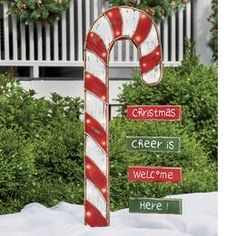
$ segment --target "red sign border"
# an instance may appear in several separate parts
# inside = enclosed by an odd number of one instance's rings
[[[157,183],[174,183],[179,184],[183,183],[183,169],[180,167],[168,167],[152,166],[129,166],[128,169],[127,173],[128,177],[128,181],[134,183],[139,183],[137,182],[144,183],[152,183],[150,182]],[[176,182],[177,181],[144,181],[140,180],[136,181],[131,181],[129,177],[129,170],[132,168],[139,168],[154,169],[158,168],[161,169],[170,169],[179,170],[180,172],[180,181]]]
[[[127,105],[126,111],[126,118],[129,120],[134,120],[139,121],[137,120],[144,121],[182,121],[183,116],[182,115],[183,111],[182,113],[182,106],[180,105]],[[152,108],[157,107],[163,107],[170,108],[172,107],[179,108],[180,112],[179,114],[179,118],[177,119],[167,119],[169,120],[163,119],[148,119],[142,118],[136,119],[130,118],[127,116],[128,114],[128,108],[130,107],[148,107]]]

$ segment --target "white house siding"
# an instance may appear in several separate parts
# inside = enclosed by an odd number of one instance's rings
[[[79,97],[84,98],[83,81],[81,80],[78,81],[74,80],[58,80],[54,79],[56,80],[45,80],[41,81],[36,80],[32,81],[21,81],[21,85],[26,89],[32,89],[36,91],[36,97],[45,97],[46,99],[50,99],[50,94],[54,92],[58,93],[62,96]],[[111,80],[110,83],[109,89],[110,99],[110,103],[114,104],[118,104],[115,100],[120,92],[122,90],[118,89],[121,88],[123,83],[130,83],[130,81],[120,80]]]
[[[80,97],[84,99],[83,80],[64,80],[64,81],[54,79],[56,80],[42,80],[36,81],[38,80],[30,81],[21,81],[21,85],[26,89],[32,89],[36,91],[36,97],[45,97],[46,99],[50,99],[50,95],[52,92],[56,92],[62,96],[76,97]],[[111,116],[115,116],[117,113],[117,109],[119,108],[118,103],[115,99],[117,99],[118,94],[121,92],[122,84],[126,83],[130,83],[130,81],[124,80],[111,80],[109,86],[109,93],[110,97],[109,101],[112,106],[111,107]]]
[[[79,27],[75,27],[74,38],[76,43],[67,45],[68,55],[67,60],[62,60],[63,49],[62,45],[51,41],[52,53],[57,54],[52,57],[47,56],[47,50],[43,50],[49,47],[48,43],[43,41],[42,34],[42,29],[38,26],[36,34],[39,33],[39,40],[33,45],[31,40],[32,47],[36,45],[44,47],[38,47],[34,54],[38,54],[38,57],[34,57],[27,46],[23,51],[26,42],[22,39],[21,46],[18,51],[11,49],[15,54],[6,57],[6,50],[4,53],[4,45],[8,38],[12,39],[13,32],[16,26],[9,24],[3,20],[3,13],[7,6],[0,6],[0,73],[4,66],[8,68],[14,66],[31,68],[31,75],[28,75],[28,81],[21,81],[23,87],[34,89],[39,97],[43,96],[49,98],[51,92],[56,92],[63,96],[79,97],[83,97],[83,84],[81,71],[83,67],[82,52],[82,41],[81,39],[99,13],[102,9],[101,4],[94,8],[93,4],[97,4],[103,2],[96,0],[74,0],[74,4],[70,5],[76,7],[75,14],[81,17],[76,19]],[[210,38],[210,25],[207,19],[211,13],[211,0],[191,0],[192,5],[189,4],[186,9],[171,17],[164,22],[160,28],[163,45],[164,66],[177,66],[181,64],[184,49],[182,40],[186,37],[190,38],[193,36],[196,42],[197,50],[200,55],[202,62],[207,64],[211,62],[211,52],[207,45]],[[137,66],[137,52],[129,42],[119,42],[112,51],[111,56],[111,67],[110,76],[112,79],[110,82],[110,103],[117,104],[115,100],[120,92],[119,88],[123,83],[127,83],[127,79],[132,80],[132,74],[133,68]],[[54,77],[49,79],[39,76],[49,76],[39,71],[46,67],[55,67],[55,71],[65,78]],[[61,34],[60,23],[57,27],[52,29],[51,33],[56,35]],[[24,24],[17,28],[20,32],[25,29]],[[82,9],[86,9],[85,14],[81,14]],[[9,30],[10,36],[4,36]],[[80,73],[76,70],[72,68],[80,68]],[[65,26],[69,28],[69,21]],[[175,22],[179,22],[175,28]],[[44,29],[46,33],[50,29]],[[177,41],[182,43],[177,45]],[[65,15],[62,19],[66,20]],[[71,12],[68,10],[67,15]],[[26,35],[30,32],[26,31]]]
[[[194,33],[193,37],[196,42],[196,48],[197,52],[200,56],[200,59],[202,63],[207,64],[211,64],[212,62],[211,57],[212,59],[212,54],[210,48],[206,45],[209,41],[211,36],[210,31],[211,27],[211,23],[207,20],[212,13],[211,12],[211,0],[193,0],[193,10],[194,8],[193,14],[194,22],[193,20],[194,26],[193,24]]]

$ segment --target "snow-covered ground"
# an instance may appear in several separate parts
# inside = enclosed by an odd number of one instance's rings
[[[180,195],[174,197],[183,199],[183,215],[168,215],[146,214],[132,214],[128,213],[128,209],[124,209],[111,214],[111,227],[101,228],[91,228],[83,225],[83,206],[75,205],[62,202],[51,208],[47,208],[37,203],[33,203],[25,206],[20,213],[0,216],[0,235],[3,236],[134,236],[218,236],[217,227],[217,192],[212,193],[200,193]]]

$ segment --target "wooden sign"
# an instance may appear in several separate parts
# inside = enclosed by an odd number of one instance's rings
[[[148,137],[140,136],[127,136],[126,139],[127,148],[130,150],[137,151],[144,151],[163,152],[179,152],[180,150],[180,138],[178,137],[156,137],[146,136]]]
[[[147,213],[166,214],[182,214],[182,200],[180,199],[163,199],[145,198],[131,198],[129,202],[129,212],[132,213]]]
[[[151,167],[137,166],[133,166],[128,168],[128,178],[130,182],[173,182],[177,183],[182,182],[182,169],[180,168],[160,167]]]
[[[130,120],[150,120],[169,121],[180,121],[182,117],[182,115],[181,106],[177,105],[161,105],[157,106],[153,105],[134,105],[130,106],[127,106],[127,118]]]

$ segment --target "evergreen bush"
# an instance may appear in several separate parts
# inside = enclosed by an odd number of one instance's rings
[[[183,68],[175,69],[168,69],[165,73],[166,77],[158,89],[148,88],[140,84],[138,75],[133,85],[124,86],[124,92],[120,99],[126,104],[164,104],[168,103],[184,105],[184,122],[144,122],[127,121],[124,117],[113,119],[110,126],[111,151],[110,155],[111,195],[112,210],[127,207],[129,197],[160,197],[177,193],[212,191],[217,190],[217,182],[216,163],[210,159],[199,141],[200,136],[197,130],[197,124],[208,133],[202,135],[208,136],[213,121],[209,117],[213,116],[215,101],[215,82],[211,81],[215,74],[215,68],[206,68],[201,65],[195,65],[196,60],[183,62],[183,67],[189,63],[193,68],[187,67],[184,72]],[[35,91],[27,91],[20,87],[20,83],[10,75],[0,75],[0,178],[0,214],[15,212],[23,208],[27,203],[38,202],[47,206],[52,206],[61,201],[82,204],[84,195],[83,176],[84,171],[83,166],[83,125],[80,119],[83,109],[83,104],[80,98],[73,99],[68,97],[63,98],[57,94],[53,94],[50,101],[43,98],[35,98]],[[183,184],[139,183],[128,183],[127,174],[127,167],[132,165],[175,166],[183,168]],[[125,138],[128,135],[173,136],[180,136],[182,143],[180,153],[133,152],[126,149]],[[205,119],[204,125],[209,127],[204,128],[194,119],[194,115]],[[201,83],[195,76],[205,79],[207,83]],[[163,86],[161,92],[158,91]],[[201,103],[203,97],[205,101]]]
[[[10,75],[0,75],[0,163],[0,214],[8,213],[20,210],[25,204],[33,202],[39,202],[48,206],[51,206],[63,200],[69,202],[82,203],[83,195],[83,125],[80,119],[82,112],[83,105],[81,100],[77,98],[62,97],[56,93],[52,94],[51,100],[49,101],[43,98],[36,99],[34,90],[26,91],[19,85],[21,84]]]
[[[181,105],[183,109],[183,120],[181,123],[182,127],[187,127],[189,131],[189,134],[196,134],[205,149],[213,159],[217,159],[217,109],[217,68],[214,66],[208,66],[200,64],[194,48],[194,44],[188,41],[187,44],[187,51],[181,67],[177,68],[165,68],[163,78],[159,85],[154,87],[148,87],[141,82],[141,78],[139,72],[136,72],[133,77],[134,81],[131,83],[123,85],[121,93],[119,97],[119,103],[123,104],[124,109],[128,105],[159,105],[165,105],[169,104],[174,105]],[[122,112],[124,115],[125,109]]]
[[[31,191],[33,184],[34,174],[36,170],[34,162],[33,146],[30,140],[25,139],[16,131],[12,129],[0,127],[0,132],[0,195],[0,214],[7,213],[18,210],[27,203],[29,202]]]
[[[167,195],[184,193],[217,191],[217,178],[216,163],[209,160],[207,155],[204,151],[197,139],[197,135],[189,135],[188,130],[183,128],[181,130],[177,123],[172,122],[128,121],[124,118],[116,118],[111,123],[111,152],[110,159],[111,191],[111,205],[113,210],[128,207],[128,202],[130,197],[149,197],[154,198],[163,197]],[[182,184],[170,183],[128,183],[127,170],[129,166],[149,166],[172,167],[182,167],[183,171],[183,180]],[[157,136],[180,137],[181,141],[181,148],[179,153],[171,153],[144,151],[131,151],[127,149],[125,139],[126,141],[126,136]]]

